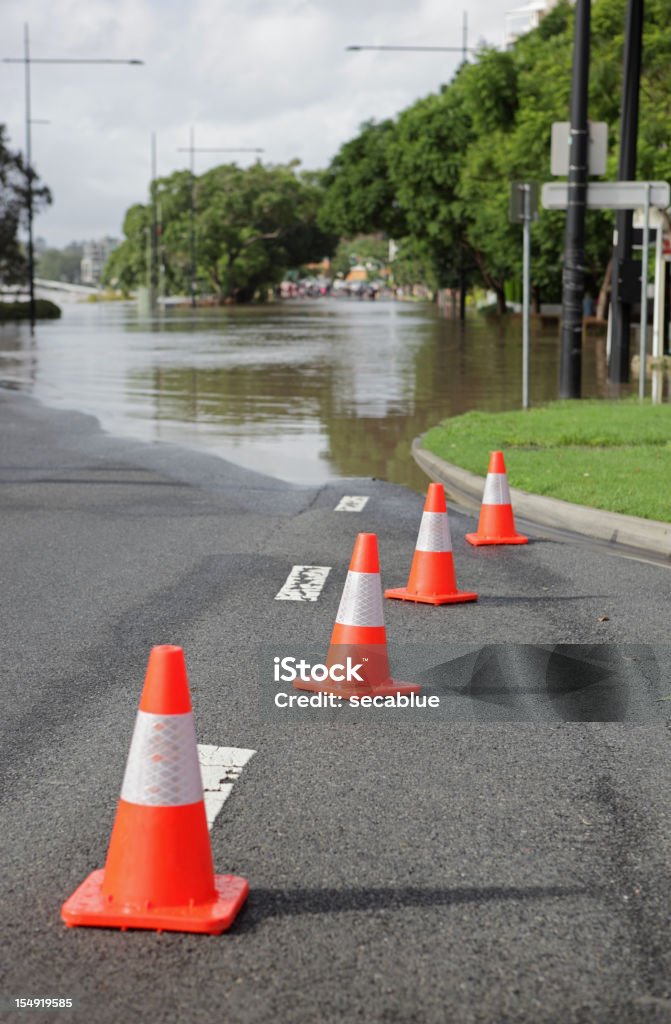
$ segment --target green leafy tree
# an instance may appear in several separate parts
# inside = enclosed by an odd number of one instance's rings
[[[39,253],[36,265],[37,276],[43,278],[71,283],[79,283],[81,276],[80,272],[83,253],[83,246],[74,242],[62,249],[48,248]]]
[[[472,126],[461,90],[449,87],[439,95],[433,95],[421,100],[400,114],[393,140],[389,145],[390,173],[399,205],[405,216],[409,235],[415,240],[431,262],[433,278],[438,286],[457,286],[465,266],[464,248],[466,221],[459,201],[458,188],[464,155],[473,136]]]
[[[215,295],[218,301],[247,301],[280,281],[288,268],[331,254],[336,240],[321,229],[316,221],[323,192],[314,175],[297,172],[297,164],[266,166],[259,162],[244,170],[233,164],[216,167],[192,181],[189,172],[179,172],[156,182],[155,193],[161,227],[160,253],[166,276],[166,287],[183,292],[188,291],[191,267],[191,210],[193,202],[195,214],[196,271],[199,288]],[[125,241],[111,256],[105,270],[104,279],[128,290],[147,280],[151,208],[138,205],[128,211],[124,224]]]
[[[105,265],[101,278],[103,283],[120,289],[127,294],[134,288],[146,282],[148,270],[147,252],[148,234],[151,228],[151,208],[135,203],[126,213],[123,225],[124,240],[110,255]]]
[[[26,253],[18,238],[20,226],[26,221],[29,181],[32,194],[32,204],[34,213],[52,201],[51,193],[47,187],[41,184],[33,167],[28,174],[22,155],[10,150],[5,126],[0,124],[0,279],[4,284],[13,285],[26,283],[28,276],[28,266]]]
[[[406,233],[406,224],[390,174],[388,150],[395,133],[395,125],[390,119],[382,122],[369,121],[362,125],[357,136],[343,145],[321,178],[325,191],[324,200],[320,214],[320,223],[326,230],[347,238],[380,231],[392,237],[400,236]]]

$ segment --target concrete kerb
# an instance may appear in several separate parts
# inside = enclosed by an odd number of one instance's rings
[[[539,526],[568,532],[612,545],[656,555],[671,561],[671,523],[665,523],[588,507],[511,488],[511,494],[515,515]],[[456,503],[472,511],[479,510],[485,483],[484,478],[447,462],[422,446],[422,436],[412,442],[412,455],[419,466],[431,479],[444,484],[447,492]]]

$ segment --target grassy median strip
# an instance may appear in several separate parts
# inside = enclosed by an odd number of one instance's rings
[[[500,449],[505,453],[509,485],[534,493],[551,496],[580,504],[671,523],[671,405],[657,405],[628,399],[616,401],[562,401],[529,410],[500,413],[471,412],[445,421],[428,431],[424,439],[424,447],[449,462],[483,476],[487,471],[489,451]]]

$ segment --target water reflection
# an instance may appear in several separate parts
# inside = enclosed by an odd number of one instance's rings
[[[425,480],[408,454],[412,439],[442,418],[474,408],[496,410],[519,407],[521,346],[519,320],[502,323],[473,316],[465,326],[439,316],[432,306],[389,302],[361,303],[342,300],[316,300],[263,307],[168,311],[154,318],[141,318],[128,303],[67,307],[61,321],[39,325],[33,341],[24,327],[0,332],[0,378],[22,381],[42,401],[96,414],[105,428],[118,433],[205,447],[252,468],[296,481],[319,482],[334,476],[374,476],[423,489]],[[558,373],[558,329],[537,329],[532,340],[531,401],[546,401],[556,397]],[[584,348],[584,393],[606,394],[604,339],[588,336]]]

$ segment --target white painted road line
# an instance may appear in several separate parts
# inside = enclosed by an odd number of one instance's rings
[[[257,751],[241,748],[219,747],[212,745],[198,744],[198,756],[201,772],[208,829],[211,829],[218,814],[232,790],[234,782],[239,778],[243,768]]]
[[[361,512],[368,502],[369,498],[368,496],[363,496],[345,495],[341,499],[333,511]]]
[[[326,566],[314,566],[294,565],[286,581],[276,596],[275,600],[312,601],[317,601],[331,568]]]

